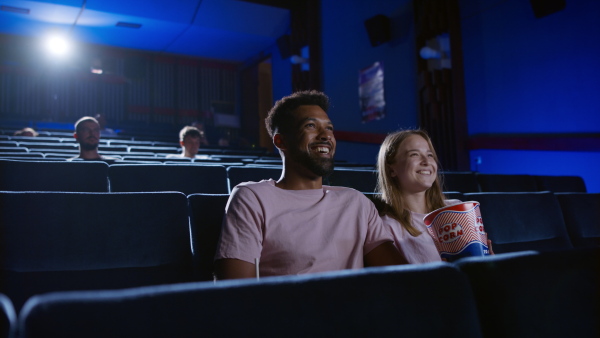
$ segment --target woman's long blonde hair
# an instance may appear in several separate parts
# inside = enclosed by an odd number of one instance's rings
[[[395,219],[413,236],[418,236],[421,232],[412,226],[411,213],[406,208],[397,179],[391,176],[390,165],[394,164],[397,151],[400,146],[409,136],[416,135],[423,137],[427,142],[434,156],[434,159],[438,165],[437,177],[432,186],[426,192],[426,207],[429,212],[444,206],[444,197],[442,189],[442,177],[440,173],[440,167],[437,155],[433,147],[431,140],[425,131],[420,129],[414,130],[411,129],[398,131],[388,135],[383,142],[380,148],[377,162],[378,176],[376,192],[381,194],[382,205],[379,211]]]

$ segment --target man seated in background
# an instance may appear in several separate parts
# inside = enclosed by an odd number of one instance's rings
[[[370,266],[405,264],[406,260],[394,246],[392,236],[386,229],[373,203],[360,192],[349,188],[322,185],[322,179],[333,171],[336,143],[333,132],[333,126],[326,112],[329,106],[329,98],[324,94],[314,90],[295,93],[276,102],[266,118],[267,129],[282,158],[283,170],[278,182],[272,179],[255,182],[242,183],[234,188],[227,204],[222,230],[215,258],[215,272],[217,279],[246,278],[261,276],[291,275],[348,269],[355,269]]]
[[[110,161],[116,160],[116,158],[109,157],[100,155],[98,151],[98,147],[100,139],[100,130],[101,128],[98,122],[95,118],[88,116],[84,116],[75,123],[75,131],[73,135],[79,145],[79,156],[68,159],[69,160],[87,160]]]
[[[13,136],[20,136],[33,137],[37,137],[38,135],[38,134],[34,129],[29,127],[25,127],[25,128],[18,130],[14,132]]]
[[[200,158],[204,156],[197,155],[203,136],[202,132],[198,128],[191,126],[186,126],[181,130],[179,134],[180,144],[182,148],[182,154],[170,154],[165,158]]]

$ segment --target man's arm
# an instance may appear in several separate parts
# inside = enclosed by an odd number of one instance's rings
[[[215,261],[215,275],[218,280],[229,279],[252,278],[256,278],[256,265],[242,260],[236,259],[227,258],[225,259],[220,259]]]
[[[222,225],[221,235],[215,257],[214,265],[215,277],[220,280],[223,279],[256,278],[256,265],[251,263],[251,259],[260,258],[262,246],[260,240],[262,237],[261,230],[261,223],[263,218],[260,203],[255,193],[251,189],[237,186],[233,190],[228,201]],[[244,248],[244,250],[239,250],[239,248]],[[244,252],[242,255],[240,251]]]
[[[401,254],[392,242],[385,242],[374,248],[369,253],[364,256],[364,263],[365,267],[380,266],[394,265],[409,264],[405,257]]]

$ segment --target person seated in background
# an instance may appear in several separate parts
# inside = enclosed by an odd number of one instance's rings
[[[68,159],[69,160],[88,160],[111,161],[117,160],[115,158],[100,155],[98,151],[98,147],[100,139],[100,126],[97,120],[90,116],[84,116],[75,123],[75,131],[73,135],[79,145],[79,156]]]
[[[375,201],[382,215],[383,221],[394,237],[395,243],[409,263],[424,263],[442,260],[432,238],[429,234],[423,220],[426,214],[445,206],[460,203],[460,200],[445,200],[441,183],[441,175],[438,171],[438,159],[430,138],[424,130],[404,130],[392,133],[387,136],[380,147],[377,163],[378,177],[376,192],[380,193],[380,202]],[[489,249],[492,255],[491,240],[487,240]]]
[[[37,137],[38,135],[38,134],[34,129],[29,127],[25,127],[25,128],[18,130],[14,132],[13,136],[18,136]]]
[[[304,91],[295,93],[276,102],[266,118],[266,126],[274,144],[279,151],[283,164],[282,176],[276,181],[272,179],[255,182],[241,183],[234,188],[227,204],[217,251],[215,257],[215,275],[216,279],[249,278],[261,276],[293,275],[347,269],[355,269],[371,266],[405,264],[405,260],[393,244],[393,237],[386,229],[374,205],[362,193],[350,188],[322,185],[322,179],[333,171],[336,146],[332,123],[327,114],[329,99],[325,94],[315,91]]]
[[[191,126],[185,126],[179,133],[180,144],[182,148],[182,154],[171,154],[166,156],[166,158],[203,158],[208,156],[198,155],[198,151],[200,147],[202,136],[201,131],[195,127]]]

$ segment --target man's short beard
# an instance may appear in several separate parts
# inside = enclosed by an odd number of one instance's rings
[[[96,150],[98,148],[98,144],[82,143],[80,143],[80,146],[82,150],[90,151],[92,150]]]
[[[332,174],[334,169],[334,158],[326,158],[314,157],[307,153],[301,152],[297,152],[295,155],[297,162],[303,165],[313,173],[318,176],[326,177]]]

